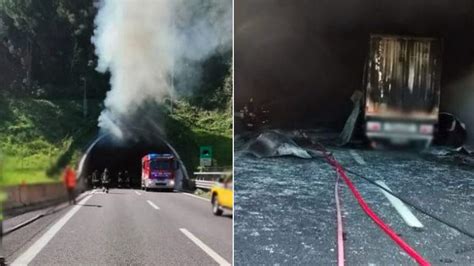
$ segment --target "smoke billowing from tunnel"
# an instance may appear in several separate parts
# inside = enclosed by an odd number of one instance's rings
[[[144,104],[161,104],[166,97],[175,97],[177,93],[174,84],[189,89],[199,86],[200,74],[200,62],[216,53],[231,50],[232,26],[232,0],[126,0],[122,1],[102,0],[99,4],[99,10],[95,20],[96,27],[92,41],[95,46],[98,59],[97,71],[102,72],[111,71],[111,88],[105,99],[105,108],[99,118],[99,125],[102,130],[120,138],[126,137],[138,121],[145,121],[150,119],[134,119],[140,111]]]

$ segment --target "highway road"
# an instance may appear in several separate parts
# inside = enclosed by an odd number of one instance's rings
[[[232,216],[228,214],[218,218],[212,214],[208,200],[186,193],[149,192],[129,189],[111,189],[108,194],[96,190],[85,193],[77,205],[60,208],[56,213],[47,216],[25,227],[6,236],[4,240],[8,263],[20,265],[24,264],[35,265],[105,265],[129,264],[152,265],[225,265],[232,262]]]

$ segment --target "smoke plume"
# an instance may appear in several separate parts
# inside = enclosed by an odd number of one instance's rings
[[[111,75],[110,83],[111,87],[105,99],[105,108],[99,118],[99,126],[104,133],[110,133],[120,138],[127,137],[127,132],[137,125],[137,114],[145,103],[161,104],[165,98],[176,98],[175,84],[191,89],[199,85],[200,62],[217,53],[231,50],[232,26],[232,0],[103,0],[97,3],[99,10],[95,20],[95,29],[92,41],[96,48],[95,52],[98,57],[98,64],[96,70],[103,73],[109,71]]]

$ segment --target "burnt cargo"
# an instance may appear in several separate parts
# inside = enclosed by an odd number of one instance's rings
[[[422,140],[428,146],[433,137],[434,126],[437,122],[439,109],[442,42],[435,38],[426,38],[386,35],[371,35],[369,52],[365,71],[364,80],[366,92],[365,103],[366,135],[372,140],[388,139],[394,142],[408,142],[412,140]]]

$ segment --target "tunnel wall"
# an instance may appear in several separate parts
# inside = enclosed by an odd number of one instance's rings
[[[466,124],[468,135],[468,145],[474,145],[474,38],[474,12],[471,12],[464,23],[459,23],[459,31],[446,37],[444,42],[443,71],[443,75],[441,95],[441,110],[455,114],[462,121]]]
[[[468,135],[467,143],[471,148],[474,147],[474,75],[470,75],[457,82],[448,85],[446,92],[449,98],[444,109],[445,109],[456,115],[460,120],[466,124],[467,131]]]
[[[256,102],[265,102],[273,105],[273,119],[278,120],[277,126],[313,126],[320,122],[331,122],[340,128],[351,111],[352,104],[349,98],[354,90],[361,89],[364,63],[368,49],[370,33],[435,37],[443,39],[443,56],[441,90],[441,109],[455,114],[465,121],[469,130],[469,142],[474,143],[474,121],[469,108],[474,105],[472,69],[474,61],[474,1],[468,0],[403,0],[399,1],[387,0],[368,0],[364,1],[350,0],[318,1],[297,0],[293,1],[271,0],[240,0],[235,6],[235,92],[236,110],[242,107],[250,97],[254,97]]]

